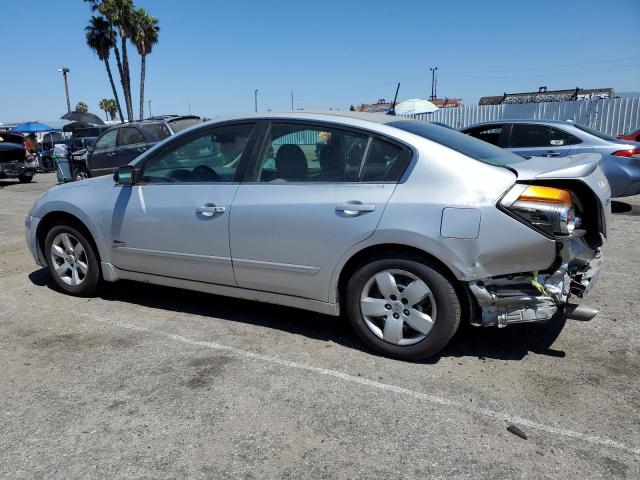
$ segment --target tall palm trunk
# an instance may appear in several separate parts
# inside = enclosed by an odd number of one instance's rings
[[[127,107],[127,116],[129,122],[133,122],[133,111],[131,95],[130,80],[128,60],[126,45],[127,40],[125,35],[121,32],[122,63],[123,67],[125,90],[125,99]]]
[[[146,54],[141,54],[141,62],[140,85],[140,104],[139,109],[140,115],[139,119],[142,120],[144,119],[144,84],[145,80],[146,62]]]
[[[127,101],[127,96],[126,79],[124,73],[123,66],[120,55],[120,52],[117,46],[118,45],[114,45],[114,52],[118,68],[121,83],[125,100],[125,106],[127,110],[127,116],[132,122],[132,117],[129,113],[130,109],[129,104]],[[120,105],[119,108],[121,110]]]
[[[124,119],[121,107],[119,101],[118,95],[114,81],[112,75],[108,58],[105,58],[104,61],[107,72],[117,106],[121,122],[124,123]]]

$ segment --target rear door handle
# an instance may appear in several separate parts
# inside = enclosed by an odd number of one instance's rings
[[[109,152],[111,153],[107,153],[106,156],[108,157],[112,157],[116,155],[116,152]]]
[[[224,206],[217,206],[213,204],[205,204],[195,209],[196,213],[206,216],[210,217],[218,213],[224,213],[226,209]]]
[[[142,152],[146,151],[146,147],[141,147],[137,149],[138,152]]]
[[[547,151],[544,156],[549,157],[556,157],[560,155],[560,153],[556,151]]]
[[[346,204],[339,205],[335,207],[335,210],[339,212],[343,212],[347,215],[353,216],[361,213],[374,211],[376,207],[371,204],[349,203],[344,203]]]

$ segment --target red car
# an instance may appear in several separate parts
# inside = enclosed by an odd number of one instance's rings
[[[624,140],[628,140],[638,142],[640,142],[640,128],[639,128],[632,131],[625,135],[620,135],[616,137],[619,139]]]

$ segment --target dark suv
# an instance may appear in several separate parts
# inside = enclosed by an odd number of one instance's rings
[[[112,174],[115,168],[127,164],[156,143],[176,133],[201,121],[198,116],[165,116],[163,117],[155,117],[143,121],[118,125],[105,130],[90,149],[91,151],[87,160],[87,164],[91,177]]]

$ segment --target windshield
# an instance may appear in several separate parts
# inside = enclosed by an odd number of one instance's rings
[[[388,125],[415,134],[461,153],[474,159],[484,163],[496,166],[506,166],[522,162],[526,160],[522,157],[502,149],[493,145],[460,132],[456,130],[413,120],[400,120],[388,123]]]
[[[618,143],[620,143],[618,139],[611,136],[605,134],[597,130],[578,124],[573,124],[576,128],[604,140],[611,141]]]

